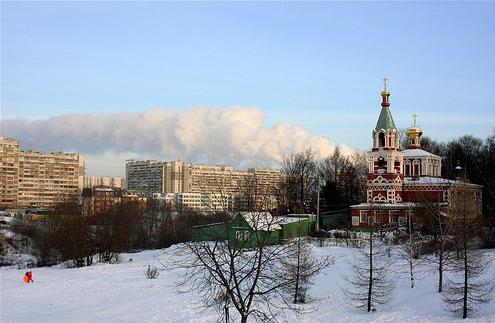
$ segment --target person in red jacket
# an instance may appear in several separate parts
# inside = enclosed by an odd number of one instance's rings
[[[32,278],[32,271],[29,271],[25,273],[24,278],[24,282],[26,283],[30,283],[34,282]]]

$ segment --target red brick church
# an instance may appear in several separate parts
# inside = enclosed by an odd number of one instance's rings
[[[426,199],[447,209],[451,199],[452,192],[458,187],[468,188],[472,191],[481,211],[481,185],[467,184],[460,180],[449,180],[441,177],[442,157],[438,156],[426,151],[421,148],[421,139],[422,131],[416,124],[416,115],[412,126],[407,131],[408,149],[400,150],[400,132],[396,127],[391,113],[389,100],[390,94],[387,88],[386,79],[384,79],[384,89],[381,93],[382,99],[380,114],[376,126],[372,132],[373,148],[368,154],[367,199],[366,203],[351,206],[352,228],[361,229],[367,228],[372,220],[381,225],[393,227],[405,224],[410,214],[414,220],[414,210]]]

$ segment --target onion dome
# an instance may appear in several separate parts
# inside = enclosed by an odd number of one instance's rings
[[[420,138],[422,134],[422,130],[418,127],[417,128],[416,121],[417,116],[415,113],[413,116],[413,126],[407,129],[408,143],[407,149],[421,149],[421,147]]]

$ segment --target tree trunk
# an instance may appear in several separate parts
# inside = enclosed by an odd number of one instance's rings
[[[440,293],[442,292],[443,284],[443,261],[444,263],[443,254],[443,243],[441,243],[441,246],[439,252],[439,265],[438,267],[439,271],[439,275],[438,292]]]
[[[467,242],[467,234],[466,229],[467,231],[466,225],[467,227],[466,214],[466,207],[464,202],[463,207],[463,225],[462,229],[463,235],[463,241],[464,263],[464,279],[463,312],[463,319],[467,319],[467,313],[468,307],[467,309],[468,303],[467,305],[468,291],[468,268],[467,247],[468,249]]]
[[[414,288],[415,282],[414,278],[413,265],[413,246],[412,239],[411,216],[409,213],[408,217],[409,221],[408,225],[409,227],[409,256],[410,274],[411,284],[411,288]]]
[[[468,272],[467,247],[467,243],[468,242],[464,241],[464,286],[463,305],[463,319],[467,318],[467,307],[468,289]]]
[[[296,281],[294,299],[294,303],[295,305],[298,301],[299,288],[300,272],[300,257],[301,249],[300,251],[301,245],[301,237],[298,238],[297,251],[297,257],[296,276]]]
[[[367,311],[370,312],[371,310],[372,303],[371,302],[372,289],[373,273],[373,256],[372,251],[373,253],[372,245],[372,241],[373,233],[371,230],[370,235],[370,245],[369,249],[370,253],[369,258],[370,259],[369,266],[369,281],[368,296]]]

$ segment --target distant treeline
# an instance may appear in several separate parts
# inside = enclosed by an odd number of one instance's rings
[[[462,167],[462,171],[460,175],[468,182],[476,184],[483,185],[483,215],[493,223],[495,216],[495,135],[490,136],[485,139],[478,138],[470,135],[466,135],[446,142],[440,142],[426,137],[422,138],[422,149],[445,158],[442,161],[442,177],[450,179],[455,179],[457,175],[455,169],[458,164]]]

